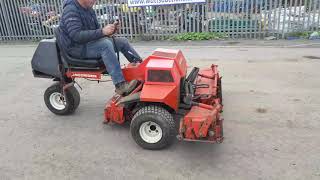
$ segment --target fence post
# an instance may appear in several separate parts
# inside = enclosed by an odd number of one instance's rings
[[[290,22],[291,21],[287,22],[286,23],[286,20],[287,12],[286,14],[287,8],[287,0],[285,0],[284,9],[284,14],[282,26],[282,39],[286,38],[285,37],[285,26],[286,24],[287,23],[289,24]],[[286,27],[289,28],[289,27],[290,26]],[[279,22],[280,24],[280,21]]]
[[[6,25],[7,34],[10,41],[12,38],[12,29],[10,21],[9,23],[7,8],[6,10],[4,0],[2,0],[0,1],[1,11],[2,11],[4,16],[4,20]]]
[[[131,8],[128,7],[129,17],[129,23],[130,37],[131,41],[133,38],[133,30],[132,21],[131,12]]]

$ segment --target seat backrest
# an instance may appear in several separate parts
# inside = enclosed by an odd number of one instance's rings
[[[56,42],[59,49],[61,51],[65,53],[65,50],[62,48],[60,47],[62,47],[60,39],[61,35],[60,29],[58,28],[57,27],[54,31],[54,34],[56,38]]]
[[[59,37],[60,33],[60,32],[59,28],[55,28],[54,31],[54,36],[55,36],[57,40],[56,39],[57,43],[60,43],[60,41],[58,37]]]
[[[59,28],[60,27],[56,28],[55,27],[54,34],[56,38],[56,40],[57,52],[60,57],[61,61],[65,67],[68,67],[68,63],[65,60],[67,57],[68,59],[66,51],[62,48],[60,39],[61,35],[61,33]]]
[[[69,64],[73,65],[71,66],[97,67],[103,66],[104,68],[103,61],[102,63],[101,59],[84,59],[71,57],[66,50],[67,49],[61,48],[61,33],[62,33],[60,28],[56,28],[54,31],[54,32],[56,39],[57,50],[60,55],[61,62],[63,63],[65,67],[69,67]]]

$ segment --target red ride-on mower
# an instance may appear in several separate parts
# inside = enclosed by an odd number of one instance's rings
[[[214,143],[215,142],[221,143],[223,140],[223,120],[220,114],[222,111],[222,99],[221,78],[218,73],[217,66],[213,65],[209,68],[201,70],[195,66],[187,77],[187,66],[185,58],[180,50],[157,49],[140,64],[129,64],[122,68],[126,81],[137,80],[141,83],[128,95],[123,97],[116,94],[111,98],[104,109],[105,115],[104,123],[112,123],[122,124],[127,121],[131,121],[130,130],[133,138],[137,144],[146,149],[160,149],[166,147],[173,141],[174,137],[178,137],[179,140],[208,142]],[[51,78],[55,83],[46,90],[44,96],[44,100],[49,110],[54,113],[60,115],[67,115],[73,113],[77,108],[80,102],[80,97],[79,93],[75,87],[75,79],[79,78],[83,78],[100,81],[105,69],[100,60],[92,60],[76,59],[71,57],[58,46],[59,42],[54,39],[41,40],[32,60],[33,73],[35,77],[46,78]]]

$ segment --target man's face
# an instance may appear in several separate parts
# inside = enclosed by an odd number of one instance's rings
[[[97,0],[83,0],[84,3],[87,8],[92,8],[94,4],[95,4]]]

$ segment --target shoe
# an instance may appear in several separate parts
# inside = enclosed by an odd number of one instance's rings
[[[132,81],[128,83],[129,82],[124,82],[118,83],[116,86],[116,90],[114,91],[118,94],[124,96],[122,95],[127,95],[131,93],[137,86],[138,84],[138,80],[132,80]]]

